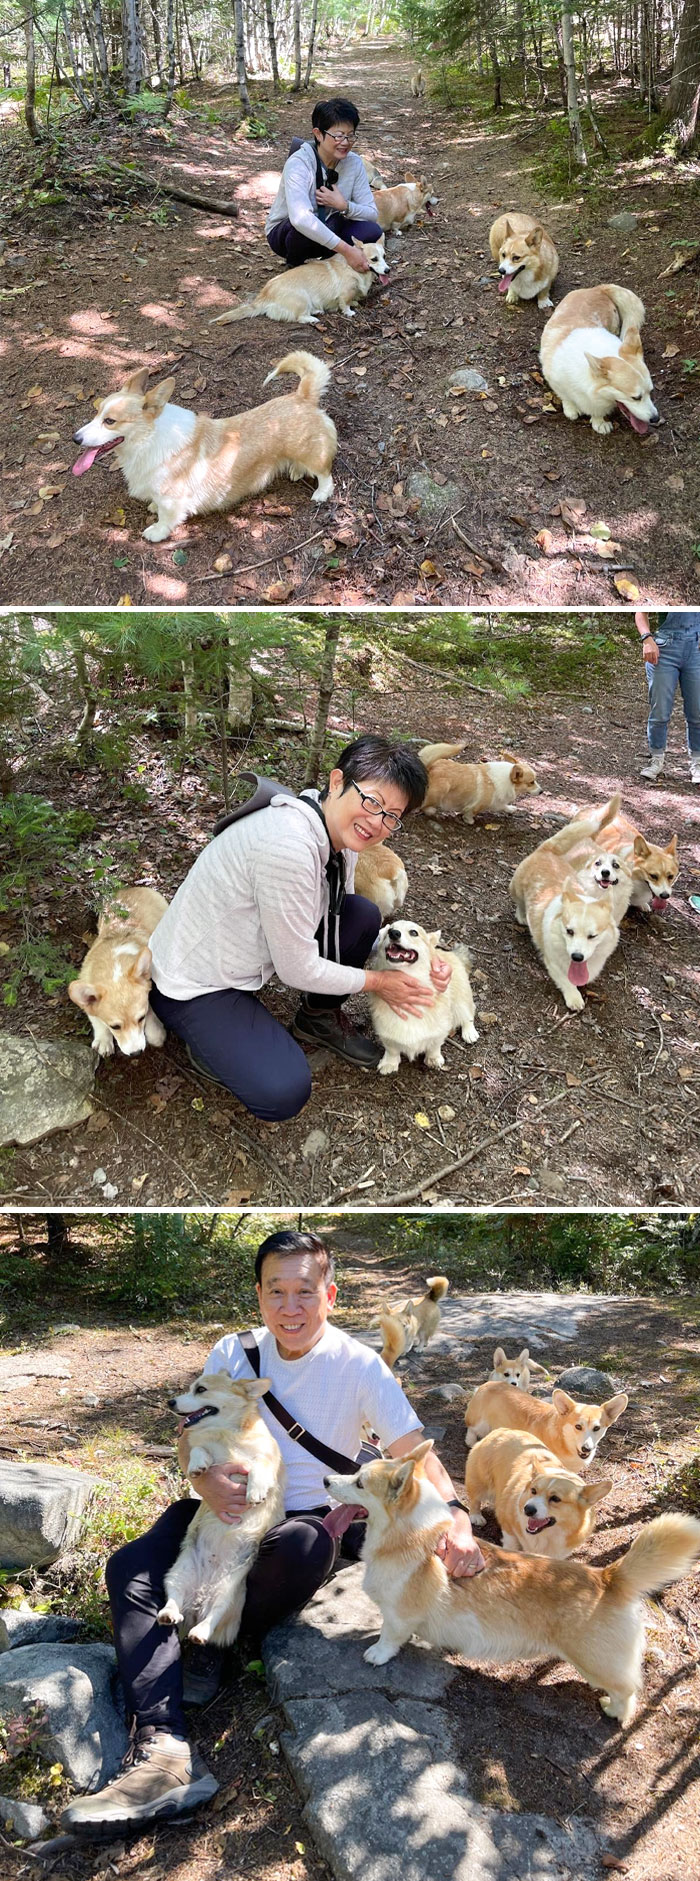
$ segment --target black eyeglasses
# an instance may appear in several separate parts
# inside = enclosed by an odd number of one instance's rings
[[[334,133],[330,131],[324,134],[336,144],[341,143],[353,144],[355,140],[355,133],[348,134],[344,133]]]
[[[352,786],[357,792],[360,797],[362,808],[369,817],[379,817],[383,825],[393,833],[397,833],[402,830],[404,826],[400,816],[396,813],[386,811],[380,803],[373,797],[364,794],[354,782],[350,780]]]

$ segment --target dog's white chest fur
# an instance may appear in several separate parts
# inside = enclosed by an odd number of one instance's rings
[[[171,469],[178,452],[190,442],[197,422],[196,413],[167,403],[145,435],[142,430],[133,436],[126,436],[123,444],[117,449],[117,459],[132,497],[148,502],[157,495],[160,488],[160,472]]]

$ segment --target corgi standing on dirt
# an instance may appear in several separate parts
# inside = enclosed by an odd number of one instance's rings
[[[508,886],[518,924],[527,926],[550,977],[561,993],[570,1011],[582,1011],[585,1003],[580,989],[598,976],[618,943],[620,936],[611,903],[597,892],[589,892],[577,879],[566,856],[560,856],[552,846],[552,839],[548,839],[518,865]]]
[[[393,1370],[399,1359],[405,1356],[412,1350],[418,1339],[418,1323],[413,1313],[407,1310],[408,1306],[402,1309],[381,1311],[372,1323],[378,1325],[382,1333],[383,1344],[380,1356],[389,1369]]]
[[[437,1331],[440,1323],[440,1303],[449,1290],[449,1279],[444,1276],[433,1276],[425,1279],[425,1291],[418,1299],[407,1301],[402,1309],[415,1317],[417,1324],[416,1348],[422,1350]]]
[[[421,69],[420,68],[411,76],[410,89],[412,97],[416,99],[424,98],[426,89],[425,80]]]
[[[553,242],[540,222],[524,213],[509,212],[495,219],[489,234],[489,243],[492,257],[499,267],[499,293],[504,294],[508,305],[535,298],[540,309],[552,307],[551,288],[559,270],[559,257]]]
[[[640,334],[646,311],[639,297],[627,288],[608,284],[597,287],[575,290],[566,295],[543,329],[539,357],[546,381],[560,399],[565,417],[573,421],[582,415],[589,416],[592,429],[603,436],[613,430],[611,418],[616,408],[638,434],[645,436],[660,418],[652,399],[653,383],[644,359]]]
[[[461,816],[464,822],[471,825],[476,815],[486,812],[497,813],[511,809],[522,797],[540,794],[541,790],[532,768],[527,761],[506,752],[502,759],[483,763],[465,763],[455,761],[464,748],[463,742],[453,744],[441,743],[426,745],[418,754],[428,773],[428,789],[420,808],[425,815]]]
[[[620,1418],[627,1406],[627,1393],[617,1394],[600,1406],[578,1403],[560,1388],[553,1389],[551,1403],[536,1399],[518,1388],[490,1380],[478,1387],[465,1410],[466,1444],[469,1449],[493,1430],[504,1429],[530,1432],[548,1446],[566,1467],[576,1470],[589,1465],[607,1429]]]
[[[433,194],[426,178],[422,175],[417,181],[408,179],[403,183],[394,187],[377,189],[373,192],[379,222],[383,231],[397,235],[413,225],[418,215],[425,211],[430,216],[432,208],[437,205],[438,198]]]
[[[145,887],[124,890],[116,904],[101,915],[96,939],[89,949],[78,976],[67,988],[69,997],[89,1018],[93,1032],[92,1047],[102,1057],[112,1055],[116,1047],[127,1056],[143,1051],[147,1044],[159,1047],[165,1043],[166,1029],[149,1005],[152,965],[150,940],[169,904],[158,891]]]

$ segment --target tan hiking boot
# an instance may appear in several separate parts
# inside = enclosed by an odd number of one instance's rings
[[[220,1787],[217,1780],[186,1741],[153,1726],[143,1726],[134,1733],[118,1774],[98,1792],[77,1798],[63,1813],[60,1825],[66,1830],[98,1837],[105,1832],[187,1812],[212,1797]]]

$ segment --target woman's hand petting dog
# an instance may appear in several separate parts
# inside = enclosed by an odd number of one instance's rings
[[[408,1018],[433,1003],[434,991],[399,969],[385,972],[368,968],[365,975],[365,990],[376,994],[383,1000],[402,1018]]]
[[[435,1551],[443,1563],[450,1578],[471,1578],[482,1571],[486,1564],[484,1558],[472,1533],[468,1516],[457,1514],[450,1528],[440,1540]]]
[[[343,214],[348,209],[348,203],[337,186],[329,187],[325,185],[318,188],[316,192],[316,200],[322,207],[338,210]]]
[[[453,971],[451,963],[444,957],[435,959],[431,968],[431,979],[438,992],[443,992],[449,984]]]

